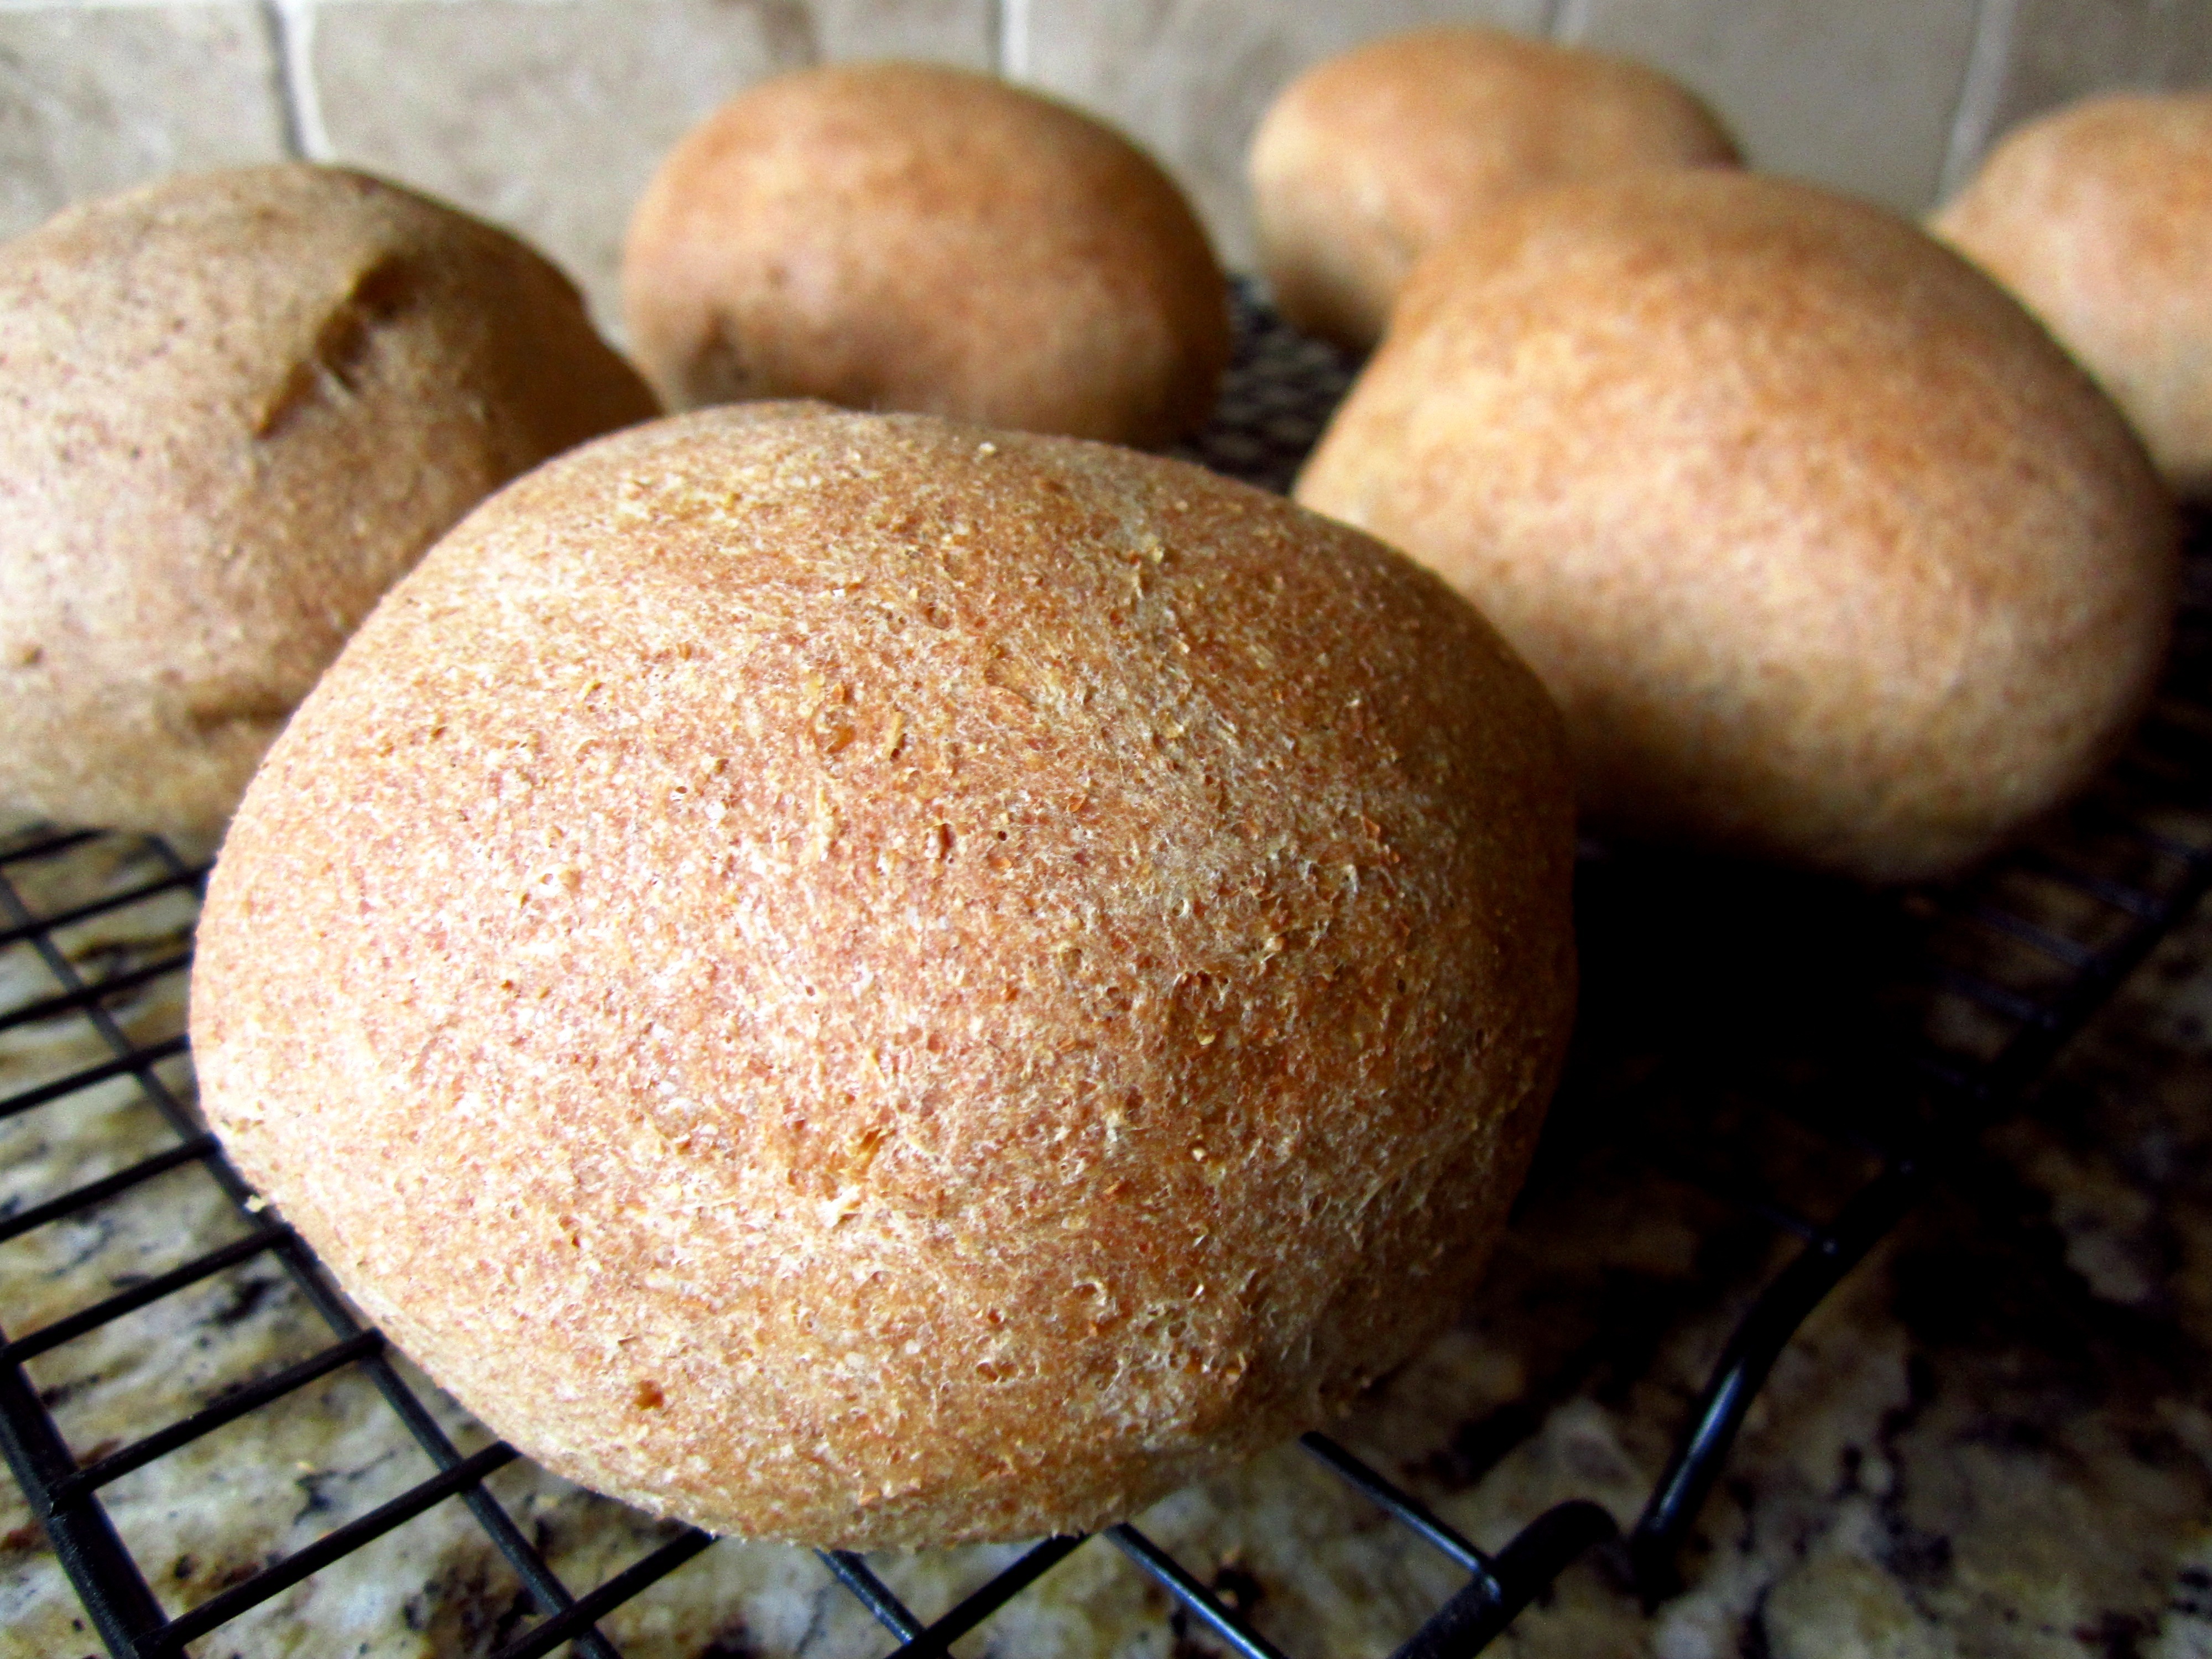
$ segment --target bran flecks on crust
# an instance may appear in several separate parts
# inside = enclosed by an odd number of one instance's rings
[[[786,404],[709,412],[631,430],[540,470],[487,503],[388,597],[279,742],[240,812],[211,886],[194,990],[193,1032],[209,1111],[234,1153],[377,1320],[491,1425],[563,1474],[717,1530],[856,1547],[1020,1536],[1093,1526],[1324,1418],[1448,1319],[1504,1217],[1559,1065],[1571,1011],[1571,811],[1559,720],[1535,682],[1471,608],[1380,543],[1193,467],[1076,441]]]

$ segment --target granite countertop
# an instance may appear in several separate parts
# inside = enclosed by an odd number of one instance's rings
[[[2056,1064],[2027,1103],[1823,1304],[1780,1359],[1689,1542],[1683,1592],[1647,1610],[1613,1553],[1587,1557],[1522,1615],[1492,1651],[1526,1656],[2096,1656],[2212,1659],[2212,906],[2201,906]],[[1986,1050],[2004,1030],[1956,998],[1893,992],[1895,964],[1941,959],[2031,982],[2040,968],[1924,905],[1730,864],[1624,852],[1586,858],[1578,888],[1585,976],[1576,1058],[1530,1184],[1486,1280],[1454,1330],[1367,1397],[1335,1433],[1482,1546],[1496,1548],[1549,1504],[1589,1496],[1632,1522],[1735,1320],[1796,1243],[1714,1188],[1772,1194],[1825,1217],[1874,1166],[1840,1141],[1771,1109],[1850,1125],[1898,1104],[1875,1036],[1926,1030],[1953,1050]],[[105,1487],[108,1513],[172,1617],[398,1494],[434,1471],[358,1366],[342,1370]],[[1464,1581],[1455,1569],[1290,1446],[1140,1516],[1140,1525],[1296,1659],[1387,1655]],[[33,1359],[26,1369],[83,1462],[325,1347],[326,1328],[264,1255]],[[514,1572],[461,1504],[446,1502],[193,1644],[197,1656],[487,1655],[534,1619]],[[869,1659],[894,1644],[807,1552],[723,1540],[599,1624],[629,1659]],[[93,1212],[0,1243],[0,1328],[21,1335],[247,1231],[204,1170],[185,1167]],[[1108,1547],[1081,1548],[956,1647],[964,1659],[1194,1659],[1211,1650],[1156,1586]],[[1341,389],[1347,367],[1239,297],[1240,350],[1220,413],[1192,458],[1280,488]],[[0,1121],[0,1218],[147,1156],[175,1139],[127,1079]],[[599,1584],[677,1532],[518,1462],[486,1482],[572,1590]],[[13,1483],[0,1480],[0,1659],[96,1653],[100,1644]],[[58,931],[54,940],[94,979],[174,956],[189,939],[191,895],[171,890]],[[140,844],[106,839],[6,871],[39,914],[138,887],[165,868]],[[82,1018],[0,1028],[0,1098],[108,1057]],[[871,1558],[873,1567],[927,1620],[1019,1553],[999,1547]],[[2094,945],[2114,923],[2071,891],[2007,867],[1979,882],[1979,895]],[[153,1043],[183,1029],[183,975],[167,974],[109,1005],[134,1040]],[[25,943],[0,947],[0,1012],[54,993],[47,969]],[[2201,681],[2212,658],[2212,560],[2199,558],[2184,657]],[[399,1361],[464,1453],[489,1437]],[[2211,808],[2160,821],[2179,839],[2212,846]],[[2212,739],[2203,698],[2168,713]],[[177,1056],[160,1073],[189,1100],[189,1062]]]
[[[1587,1558],[1514,1626],[1497,1651],[1528,1655],[2212,1655],[2212,915],[2200,910],[2069,1050],[2033,1101],[1841,1286],[1782,1358],[1686,1555],[1686,1590],[1646,1613],[1611,1556]],[[1664,1169],[1713,1149],[1815,1210],[1865,1171],[1820,1136],[1750,1127],[1742,1101],[1779,1086],[1849,1112],[1860,1097],[1809,1067],[1824,1030],[1863,1024],[1864,960],[1911,945],[1912,909],[1754,872],[1632,856],[1585,865],[1587,1010],[1573,1083],[1497,1264],[1458,1328],[1373,1393],[1338,1435],[1492,1547],[1548,1504],[1589,1495],[1632,1520],[1734,1318],[1792,1241]],[[392,1496],[431,1470],[358,1371],[344,1370],[124,1479],[106,1492],[113,1520],[173,1614]],[[1460,1582],[1452,1568],[1290,1448],[1157,1506],[1141,1523],[1297,1659],[1387,1654]],[[33,1360],[28,1369],[80,1456],[88,1458],[322,1346],[319,1322],[264,1257]],[[488,1654],[530,1620],[514,1575],[459,1504],[447,1503],[194,1645],[200,1656]],[[603,1622],[628,1656],[873,1655],[892,1644],[805,1552],[724,1541]],[[0,1246],[0,1324],[20,1334],[244,1231],[204,1173],[186,1168],[95,1212]],[[1191,1656],[1206,1645],[1115,1551],[1088,1546],[960,1644],[962,1654]],[[167,1131],[125,1082],[0,1123],[0,1212],[22,1206],[167,1144]],[[489,1482],[573,1589],[599,1583],[674,1530],[517,1463]],[[13,1486],[0,1492],[0,1656],[76,1656],[99,1645]],[[113,972],[178,948],[191,905],[173,893],[66,931],[60,941],[88,971]],[[145,878],[145,858],[104,842],[14,873],[49,908]],[[989,1548],[874,1559],[878,1571],[927,1617],[1012,1556]],[[0,1033],[0,1094],[103,1057],[80,1019]],[[132,1035],[149,1041],[179,1028],[182,987],[173,975],[115,1006]],[[0,953],[0,1007],[52,988],[21,946]],[[421,1383],[465,1451],[485,1434]],[[1714,1051],[1730,1056],[1725,1075],[1674,1062]]]

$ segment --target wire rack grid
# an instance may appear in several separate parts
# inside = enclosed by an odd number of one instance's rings
[[[29,951],[50,983],[0,1008],[0,1032],[76,1022],[95,1057],[0,1099],[0,1121],[20,1119],[101,1088],[128,1086],[160,1123],[162,1142],[128,1164],[49,1195],[0,1207],[0,1244],[100,1212],[185,1170],[211,1183],[238,1224],[228,1243],[17,1334],[14,1310],[0,1306],[0,1449],[101,1640],[118,1659],[177,1655],[282,1592],[444,1504],[463,1504],[521,1584],[517,1624],[496,1659],[528,1659],[567,1646],[599,1659],[618,1653],[599,1622],[715,1542],[696,1529],[679,1530],[581,1594],[573,1591],[487,1480],[518,1455],[497,1442],[471,1450],[324,1277],[308,1249],[234,1173],[194,1110],[181,1024],[149,1030],[117,1012],[188,971],[190,912],[205,872],[159,842],[133,843],[110,860],[117,876],[92,896],[44,903],[41,874],[114,841],[85,834],[29,834],[0,848],[0,951]],[[1863,1042],[1819,1088],[1768,1088],[1757,1107],[1827,1137],[1869,1172],[1845,1195],[1809,1206],[1719,1162],[1692,1168],[1654,1146],[1656,1176],[1698,1184],[1802,1243],[1740,1318],[1644,1510],[1624,1538],[1607,1508],[1577,1498],[1534,1516],[1497,1553],[1485,1552],[1345,1445],[1317,1433],[1302,1442],[1318,1464],[1443,1557],[1465,1580],[1400,1649],[1401,1659],[1473,1655],[1575,1559],[1601,1547],[1651,1601],[1674,1589],[1677,1554],[1768,1371],[1803,1320],[1990,1122],[2006,1112],[2117,987],[2212,885],[2212,621],[2201,549],[2172,676],[2133,750],[2063,821],[1956,888],[1897,902],[1852,895],[1840,902],[1886,918],[1876,977],[1917,997],[1911,1033],[1884,1044]],[[343,1371],[365,1378],[434,1473],[375,1506],[170,1616],[101,1503],[113,1483]],[[80,1459],[25,1366],[43,1355],[255,1260],[273,1262],[313,1309],[324,1338],[307,1358],[240,1381],[180,1419]],[[821,1565],[879,1622],[901,1659],[945,1652],[1079,1549],[1104,1544],[1164,1589],[1186,1628],[1247,1659],[1279,1659],[1279,1650],[1243,1612],[1143,1531],[1125,1523],[1090,1540],[1057,1537],[1030,1547],[934,1619],[921,1619],[860,1555],[820,1552]],[[1285,328],[1249,293],[1238,293],[1239,349],[1219,416],[1187,455],[1271,488],[1284,489],[1351,378],[1347,363]],[[88,963],[70,948],[71,929],[161,901],[182,908],[173,947]],[[2023,876],[2070,896],[2067,927],[2008,900],[2008,883]],[[1591,848],[1583,877],[1586,909],[1637,858]]]

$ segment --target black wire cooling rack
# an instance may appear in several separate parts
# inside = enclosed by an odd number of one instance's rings
[[[330,1286],[308,1250],[231,1169],[193,1111],[183,1036],[128,1031],[116,1008],[188,969],[189,939],[105,967],[71,957],[69,930],[153,900],[194,900],[205,872],[155,842],[118,866],[143,873],[94,896],[42,908],[39,872],[100,843],[90,835],[44,833],[0,844],[0,950],[34,952],[52,988],[0,1010],[0,1031],[80,1022],[101,1057],[0,1101],[2,1121],[129,1081],[166,1127],[167,1144],[111,1174],[0,1212],[0,1244],[103,1211],[176,1170],[198,1170],[230,1206],[243,1232],[228,1243],[24,1333],[0,1330],[0,1445],[100,1638],[118,1659],[170,1656],[441,1504],[464,1504],[520,1582],[528,1626],[497,1650],[497,1659],[530,1659],[569,1644],[593,1659],[616,1659],[599,1621],[715,1542],[698,1530],[680,1531],[602,1583],[574,1592],[486,1481],[519,1455],[498,1443],[465,1455],[401,1366]],[[1448,1559],[1466,1578],[1399,1650],[1402,1659],[1474,1655],[1577,1558],[1601,1547],[1650,1601],[1674,1589],[1676,1556],[1771,1366],[1814,1307],[2041,1073],[2057,1051],[2212,884],[2212,611],[2201,526],[2183,626],[2167,686],[2131,750],[2085,799],[2007,857],[1942,892],[1881,899],[1797,878],[1676,860],[1652,878],[1652,854],[1588,849],[1580,882],[1589,994],[1603,1002],[1612,940],[1700,937],[1719,955],[1756,954],[1759,919],[1837,936],[1836,988],[1794,987],[1797,1001],[1825,1009],[1838,1040],[1817,1079],[1718,1079],[1708,1052],[1662,1061],[1686,1096],[1723,1091],[1827,1137],[1869,1173],[1839,1200],[1800,1206],[1772,1182],[1729,1166],[1737,1133],[1651,1136],[1655,1178],[1692,1181],[1802,1242],[1741,1316],[1642,1513],[1624,1538],[1606,1507],[1575,1499],[1534,1516],[1497,1553],[1485,1552],[1336,1440],[1315,1433],[1302,1443],[1321,1465]],[[103,1488],[343,1370],[365,1377],[436,1472],[386,1502],[169,1617],[101,1502]],[[26,1363],[250,1261],[274,1261],[327,1330],[318,1352],[216,1395],[212,1404],[81,1462],[26,1370]],[[881,1624],[901,1659],[943,1653],[1079,1548],[1114,1548],[1166,1590],[1182,1617],[1244,1659],[1277,1659],[1278,1650],[1231,1604],[1143,1531],[1121,1524],[1091,1540],[1059,1537],[1033,1546],[941,1615],[925,1622],[859,1554],[825,1551],[821,1562]],[[1218,420],[1185,454],[1254,482],[1283,489],[1350,379],[1348,366],[1238,295],[1239,350]],[[1617,1108],[1585,1106],[1571,1074],[1538,1166],[1593,1133],[1634,1136]],[[1688,1168],[1673,1148],[1686,1143],[1715,1154]],[[2055,907],[2021,902],[2026,886],[2065,900]]]

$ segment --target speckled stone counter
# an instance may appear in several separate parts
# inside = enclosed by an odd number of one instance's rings
[[[2018,1116],[1843,1285],[1783,1357],[1684,1559],[1686,1589],[1647,1613],[1612,1555],[1588,1558],[1518,1620],[1498,1650],[1526,1655],[2212,1655],[2212,917],[2201,914],[2135,976]],[[1584,869],[1588,997],[1575,1080],[1496,1267],[1458,1328],[1375,1392],[1339,1433],[1479,1542],[1495,1547],[1547,1504],[1589,1495],[1632,1520],[1735,1316],[1794,1243],[1740,1208],[1664,1171],[1692,1155],[1751,1145],[1731,1100],[1780,1085],[1852,1106],[1804,1057],[1865,1022],[1917,1017],[1863,1003],[1871,961],[1917,948],[1911,909],[1780,878],[1652,859],[1599,859]],[[106,1491],[118,1529],[173,1614],[392,1496],[431,1471],[368,1384],[347,1369],[126,1477]],[[1289,1447],[1237,1474],[1159,1504],[1142,1524],[1297,1659],[1387,1654],[1460,1582],[1453,1569]],[[259,1258],[33,1360],[28,1370],[80,1457],[89,1458],[323,1346],[322,1326],[272,1263]],[[532,1621],[514,1574],[459,1504],[447,1502],[194,1645],[200,1656],[488,1655]],[[602,1624],[633,1657],[879,1655],[893,1644],[805,1552],[722,1541]],[[0,1246],[0,1325],[21,1334],[244,1230],[205,1175],[187,1167],[97,1211]],[[1117,1553],[1087,1545],[958,1646],[967,1656],[1188,1656],[1206,1645]],[[0,1214],[166,1145],[167,1133],[126,1079],[0,1123]],[[489,1482],[572,1589],[599,1583],[673,1531],[517,1463]],[[77,1656],[99,1645],[13,1487],[0,1492],[0,1655]],[[178,949],[191,904],[173,892],[64,932],[58,940],[88,973],[116,973]],[[146,859],[108,842],[12,872],[45,910],[145,879]],[[82,1019],[55,1019],[0,1033],[0,1095],[103,1057]],[[1751,1176],[1816,1207],[1864,1171],[1841,1166],[1829,1141],[1762,1132]],[[1011,1550],[878,1557],[877,1570],[927,1617],[983,1580]],[[179,1029],[182,987],[173,975],[112,1006],[143,1041]],[[44,967],[21,945],[0,953],[0,1008],[52,992]],[[487,1439],[456,1407],[436,1406],[464,1451]],[[1722,1070],[1671,1068],[1682,1052],[1730,1055]]]
[[[1646,1607],[1615,1550],[1585,1558],[1521,1617],[1494,1650],[1510,1655],[2212,1656],[2212,907],[2199,907],[2002,1125],[1826,1302],[1782,1356],[1684,1553],[1682,1590]],[[1901,1103],[1894,1047],[1929,1033],[1953,1052],[1987,1053],[2008,1030],[1960,1000],[1898,982],[1905,965],[1948,962],[2032,989],[2051,969],[1942,907],[1723,863],[1592,848],[1577,884],[1584,981],[1575,1060],[1528,1188],[1488,1279],[1453,1331],[1361,1402],[1338,1437],[1492,1549],[1550,1504],[1583,1496],[1633,1522],[1737,1318],[1798,1243],[1757,1213],[1767,1198],[1824,1219],[1874,1168],[1849,1135]],[[167,1615],[183,1613],[393,1498],[434,1472],[361,1366],[347,1366],[113,1482],[101,1498]],[[1141,1516],[1141,1526],[1296,1659],[1388,1655],[1464,1581],[1458,1571],[1291,1446]],[[87,1462],[326,1347],[329,1330],[274,1260],[262,1255],[32,1359],[26,1368],[79,1461]],[[447,1500],[193,1644],[198,1657],[489,1656],[538,1618],[513,1569],[462,1504]],[[810,1553],[724,1540],[599,1622],[629,1659],[869,1659],[895,1644]],[[192,1164],[88,1212],[0,1243],[0,1331],[16,1338],[245,1234],[252,1224]],[[963,1659],[1192,1659],[1212,1650],[1157,1586],[1106,1545],[1086,1544],[955,1647]],[[1240,349],[1218,415],[1191,458],[1279,489],[1342,389],[1347,368],[1238,295]],[[127,1076],[0,1121],[0,1220],[174,1144],[176,1135]],[[517,1462],[485,1483],[572,1592],[600,1584],[678,1532]],[[95,1653],[100,1644],[14,1484],[0,1479],[0,1659]],[[0,1101],[109,1057],[98,1032],[76,1012],[8,1020],[58,988],[50,967],[0,914]],[[194,911],[190,890],[173,886],[54,931],[51,942],[89,980],[153,969],[185,948]],[[143,845],[111,838],[4,868],[26,907],[49,916],[174,874]],[[2212,519],[2199,518],[2185,662],[2195,699],[2161,705],[2196,744],[2194,798],[2212,786]],[[1961,894],[2100,947],[2124,919],[2008,860]],[[1018,1553],[1000,1547],[871,1560],[925,1620],[949,1607]],[[183,974],[168,972],[106,1001],[119,1032],[151,1044],[183,1030]],[[463,1454],[489,1436],[398,1361]],[[2179,842],[2212,846],[2210,805],[2153,816]],[[155,1073],[190,1107],[190,1065],[178,1054]],[[2071,817],[2040,836],[2066,854]]]

